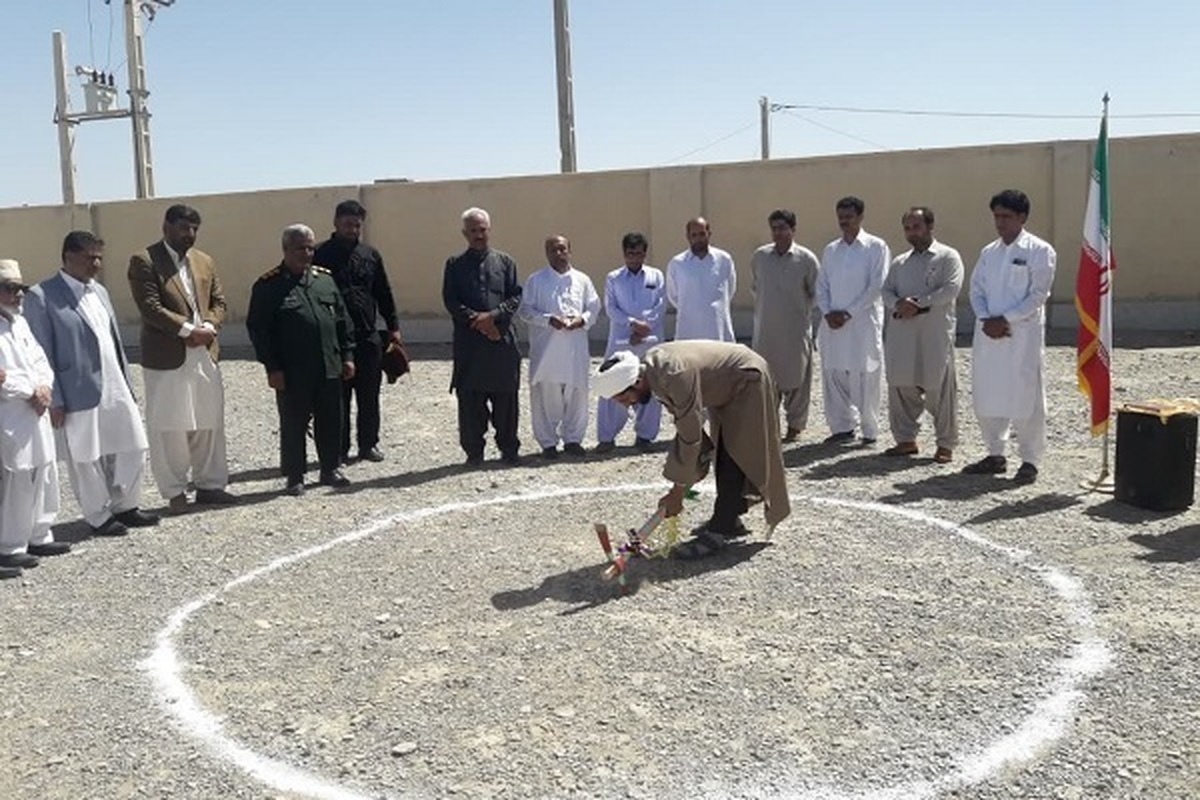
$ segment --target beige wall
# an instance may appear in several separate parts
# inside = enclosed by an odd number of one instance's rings
[[[702,212],[714,226],[714,244],[732,252],[742,269],[736,304],[744,315],[750,304],[749,255],[767,239],[766,214],[775,207],[792,208],[800,216],[799,241],[818,252],[837,235],[833,207],[838,197],[854,193],[867,202],[866,228],[888,240],[895,253],[906,248],[898,220],[904,208],[925,203],[936,209],[938,238],[959,248],[970,271],[980,248],[994,237],[986,201],[1000,188],[1022,188],[1034,207],[1027,227],[1053,242],[1061,256],[1053,298],[1065,308],[1071,301],[1093,142],[1072,141],[624,171],[479,180],[330,187],[105,203],[86,206],[0,209],[0,257],[19,258],[30,280],[48,276],[56,268],[61,237],[72,227],[91,228],[107,240],[109,286],[124,322],[138,319],[123,277],[129,254],[157,239],[163,209],[180,199],[198,208],[205,219],[198,246],[215,256],[229,295],[233,321],[242,320],[254,278],[279,261],[278,232],[289,222],[306,222],[323,238],[328,233],[335,202],[354,196],[369,208],[367,239],[383,252],[403,315],[410,320],[445,318],[439,295],[445,257],[463,249],[458,214],[472,204],[492,211],[494,244],[517,258],[522,278],[545,263],[541,245],[546,234],[563,233],[572,238],[575,262],[600,285],[605,273],[620,263],[619,239],[626,230],[642,230],[651,240],[651,263],[662,265],[685,246],[684,222]],[[1184,245],[1185,217],[1200,205],[1200,134],[1113,140],[1111,150],[1113,230],[1117,259],[1116,302],[1135,301],[1130,308],[1165,302],[1200,329],[1200,282],[1192,249]]]

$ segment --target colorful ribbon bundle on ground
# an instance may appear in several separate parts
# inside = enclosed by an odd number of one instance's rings
[[[627,541],[614,548],[606,524],[594,523],[595,530],[608,562],[603,574],[605,580],[616,580],[623,595],[630,591],[626,576],[630,561],[635,558],[665,558],[679,542],[682,528],[679,515],[666,519],[661,508],[655,511],[640,527],[627,531]],[[685,499],[694,499],[698,493],[689,489],[685,495]]]

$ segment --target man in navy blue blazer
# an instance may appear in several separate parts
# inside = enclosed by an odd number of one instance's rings
[[[95,279],[102,266],[104,241],[89,231],[71,231],[63,241],[61,272],[30,289],[25,301],[25,314],[32,330],[46,354],[55,375],[50,413],[52,425],[58,433],[59,455],[67,464],[71,483],[84,516],[96,535],[115,536],[127,534],[127,528],[158,525],[159,517],[139,510],[147,440],[128,374],[128,365],[111,301],[105,288]]]

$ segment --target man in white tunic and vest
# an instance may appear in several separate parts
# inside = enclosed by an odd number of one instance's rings
[[[103,265],[103,241],[89,231],[72,231],[63,239],[61,272],[32,288],[25,300],[26,317],[55,374],[50,420],[58,433],[58,455],[66,464],[77,501],[94,535],[115,536],[127,534],[127,528],[158,525],[159,517],[139,510],[147,440],[128,374],[128,366],[108,291],[95,279]]]
[[[861,229],[865,205],[858,197],[848,196],[836,202],[836,216],[843,235],[825,247],[817,285],[817,299],[824,320],[818,333],[817,345],[821,356],[825,415],[831,431],[826,443],[848,444],[855,441],[855,428],[861,424],[862,445],[870,446],[877,440],[881,396],[883,308],[882,289],[890,260],[890,251],[884,240]]]
[[[645,264],[648,242],[643,234],[631,231],[622,238],[622,248],[625,264],[606,276],[604,302],[610,325],[605,355],[606,360],[618,352],[628,350],[640,358],[650,348],[664,341],[665,277],[661,270]],[[601,396],[598,401],[596,430],[598,442],[594,452],[607,453],[614,449],[616,439],[629,419],[630,409],[610,398]],[[660,431],[662,405],[652,397],[647,403],[634,405],[635,429],[635,446],[642,451],[648,450]]]
[[[194,247],[201,221],[198,211],[185,205],[173,205],[165,211],[162,240],[130,258],[128,276],[131,292],[142,316],[141,351],[146,397],[146,421],[152,473],[171,514],[186,510],[189,473],[196,490],[197,505],[228,505],[237,501],[226,489],[228,478],[224,424],[224,398],[222,376],[217,362],[219,350],[218,335],[226,313],[226,300],[212,258]]]
[[[731,342],[735,341],[731,312],[731,305],[737,286],[735,265],[729,253],[710,245],[711,227],[704,217],[695,217],[685,225],[690,248],[670,259],[666,274],[666,294],[669,302],[676,310],[675,340],[698,339]]]
[[[963,282],[964,268],[958,251],[934,239],[934,212],[927,207],[913,207],[901,217],[906,240],[913,248],[893,260],[883,287],[883,301],[889,315],[884,338],[890,427],[896,444],[884,451],[887,456],[913,456],[919,452],[917,440],[923,410],[933,417],[936,440],[935,463],[950,463],[958,441],[957,388],[955,359],[956,301]]]
[[[811,394],[813,350],[812,313],[815,306],[819,263],[814,253],[795,242],[796,215],[789,210],[777,209],[767,217],[773,242],[758,248],[754,253],[751,265],[755,306],[752,346],[769,364],[786,418],[785,443],[795,442],[807,427]]]
[[[548,266],[530,275],[523,290],[518,316],[528,326],[530,341],[530,402],[533,433],[546,459],[558,458],[558,443],[563,442],[563,452],[578,457],[586,454],[581,442],[587,431],[589,402],[588,393],[589,354],[587,330],[593,325],[600,310],[600,300],[589,277],[572,266],[569,240],[564,236],[551,236],[544,241]]]
[[[988,452],[986,457],[963,468],[965,474],[1002,474],[1006,472],[1006,447],[1010,432],[1015,429],[1021,464],[1013,479],[1018,484],[1034,483],[1046,446],[1046,402],[1044,380],[1044,343],[1045,305],[1051,293],[1057,258],[1053,246],[1023,229],[1030,210],[1029,198],[1021,191],[1009,189],[992,197],[990,206],[999,238],[982,249],[970,282],[970,301],[977,320],[972,345],[972,392],[974,408]]]
[[[40,556],[58,555],[70,551],[70,544],[54,541],[51,528],[59,507],[59,493],[54,436],[48,412],[53,399],[54,372],[21,313],[21,301],[25,288],[18,262],[4,258],[0,263],[0,577],[16,577],[22,570],[38,565]]]

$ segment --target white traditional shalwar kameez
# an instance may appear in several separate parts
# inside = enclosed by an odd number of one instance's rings
[[[547,266],[529,277],[523,289],[518,315],[528,326],[530,342],[530,402],[533,433],[541,448],[556,447],[559,443],[580,444],[586,433],[588,418],[589,349],[587,332],[594,323],[600,309],[600,299],[590,278],[571,266],[562,274]],[[584,319],[584,327],[569,331],[557,329],[550,325],[551,317]]]
[[[99,405],[90,409],[67,413],[64,426],[58,432],[59,455],[67,464],[72,486],[85,519],[93,527],[101,527],[114,515],[137,508],[141,500],[142,480],[148,444],[138,407],[126,380],[112,330],[115,324],[90,282],[86,284],[63,272],[64,279],[78,299],[78,309],[98,340],[101,366],[101,395]]]
[[[793,242],[787,251],[780,254],[774,244],[765,245],[755,251],[751,264],[755,307],[752,348],[767,361],[783,404],[788,428],[799,431],[807,429],[811,393],[813,340],[812,331],[812,312],[816,302],[816,285],[820,269],[815,253]]]
[[[160,493],[165,498],[172,498],[185,493],[190,469],[195,487],[201,490],[223,490],[228,482],[224,425],[224,407],[223,384],[220,370],[206,347],[186,347],[184,364],[173,370],[143,369],[146,398],[146,426],[149,443],[151,469]],[[192,311],[192,321],[181,326],[179,336],[184,339],[198,327],[214,330],[213,325],[202,321],[196,302],[194,284],[186,254],[181,260],[173,248],[163,243],[179,271],[179,279]]]
[[[881,293],[890,260],[890,251],[885,241],[861,229],[854,241],[848,244],[842,236],[825,247],[817,284],[817,299],[822,316],[836,310],[847,312],[851,316],[840,329],[834,330],[823,320],[818,332],[817,344],[822,364],[823,394],[827,421],[833,433],[851,432],[861,423],[862,439],[877,439],[881,393],[883,309]]]
[[[624,265],[606,276],[604,300],[606,313],[611,321],[605,355],[606,359],[618,351],[629,351],[641,358],[648,349],[665,341],[665,278],[662,271],[644,264],[636,273]],[[597,408],[597,439],[601,442],[613,442],[623,429],[630,415],[630,410],[616,400],[601,396]],[[662,407],[658,400],[652,397],[649,401],[634,407],[636,438],[653,441],[660,431]],[[630,343],[632,321],[640,321],[650,327],[651,333],[636,344]]]
[[[668,301],[677,310],[675,336],[676,340],[699,339],[731,342],[735,341],[731,312],[731,306],[737,284],[735,264],[729,253],[711,246],[704,257],[697,256],[689,249],[673,257],[668,265],[666,275],[666,293]]]
[[[1056,252],[1050,244],[1023,230],[1008,246],[1000,238],[983,248],[971,278],[970,302],[977,319],[972,343],[972,391],[974,408],[989,455],[1004,457],[1010,430],[1015,429],[1019,454],[1023,462],[1039,466],[1046,447],[1046,401],[1044,383],[1044,342],[1045,304],[1051,292],[1056,264]],[[1005,317],[1011,329],[1011,336],[994,339],[983,333],[983,319]]]
[[[39,415],[29,402],[38,386],[53,387],[54,374],[45,355],[22,316],[0,314],[0,367],[7,375],[0,389],[0,556],[26,552],[28,545],[46,544],[53,541],[51,528],[59,508],[59,494],[54,435],[48,410]]]
[[[955,365],[956,301],[962,287],[964,268],[958,251],[935,240],[923,251],[909,250],[893,261],[884,283],[882,294],[884,305],[889,314],[885,332],[885,364],[888,386],[890,428],[897,442],[915,442],[919,432],[921,411],[928,411],[934,420],[937,447],[953,450],[958,443],[956,370]],[[922,310],[918,315],[904,319],[893,316],[898,302],[911,297]]]

